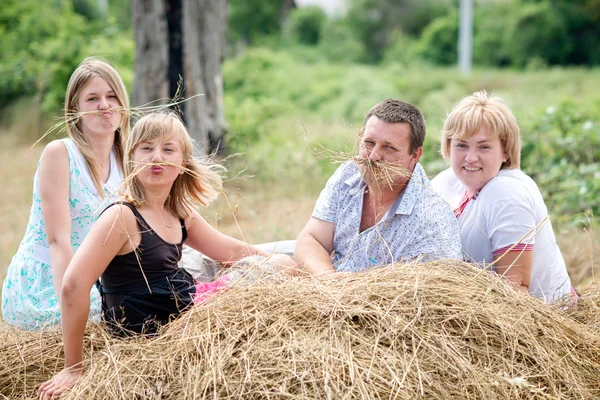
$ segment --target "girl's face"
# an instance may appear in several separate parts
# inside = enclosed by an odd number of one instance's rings
[[[147,142],[142,142],[135,148],[132,159],[136,164],[139,171],[137,177],[144,186],[157,186],[172,185],[179,175],[185,172],[184,159],[181,142],[175,134],[169,137]]]
[[[470,196],[481,188],[497,175],[507,158],[502,145],[500,139],[489,132],[486,127],[481,127],[473,136],[467,139],[451,139],[450,157],[452,169],[458,178],[466,187]]]
[[[97,76],[92,78],[82,90],[77,103],[77,111],[87,113],[81,116],[83,133],[90,135],[98,135],[103,136],[109,134],[113,134],[120,126],[122,116],[121,111],[121,105],[114,90],[103,78]]]

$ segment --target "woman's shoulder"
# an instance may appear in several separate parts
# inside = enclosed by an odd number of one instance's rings
[[[55,140],[46,145],[40,157],[38,168],[38,177],[41,182],[52,182],[53,185],[58,181],[69,179],[70,161],[66,147],[62,144],[62,140]]]
[[[464,192],[464,187],[453,171],[451,167],[439,173],[436,177],[434,177],[431,181],[432,188],[438,193],[443,196],[452,193],[458,193],[462,195]]]
[[[42,154],[42,158],[45,157],[52,157],[54,160],[58,157],[68,159],[68,151],[64,139],[58,139],[60,140],[55,140],[47,144],[44,149]]]
[[[539,191],[536,184],[529,176],[519,169],[512,169],[510,170],[503,170],[499,171],[498,175],[485,185],[484,191],[482,191],[482,195],[484,194],[494,196],[495,198],[508,197],[512,198],[517,197],[529,196]]]
[[[127,231],[132,231],[133,229],[137,229],[137,217],[134,206],[129,203],[122,201],[118,201],[106,207],[100,216],[98,222],[102,221],[105,223],[110,223],[117,227],[126,228]]]

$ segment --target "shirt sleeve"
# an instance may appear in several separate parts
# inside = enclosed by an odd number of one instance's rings
[[[344,185],[344,180],[347,179],[348,171],[350,166],[347,162],[340,166],[328,180],[325,187],[321,192],[315,206],[312,217],[329,222],[337,223],[338,206],[343,199],[343,193],[341,185]]]
[[[428,261],[440,259],[462,259],[462,252],[459,227],[457,220],[452,210],[449,205],[435,194],[430,194],[425,191],[421,200],[423,203],[418,213],[418,217],[414,223],[416,227],[413,233],[412,243],[407,247],[403,258],[407,259],[419,257],[421,261]]]
[[[489,207],[486,211],[486,223],[492,250],[493,251],[518,243],[533,245],[535,241],[536,230],[535,213],[532,196],[525,188],[518,185],[508,187],[506,183],[495,188],[494,193],[494,198],[489,198],[485,199],[486,203]]]

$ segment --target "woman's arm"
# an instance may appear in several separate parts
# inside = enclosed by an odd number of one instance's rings
[[[533,251],[527,250],[521,251],[509,251],[495,258],[495,270],[498,274],[502,275],[514,284],[518,291],[519,291],[528,295],[531,278],[531,272],[533,260]]]
[[[91,288],[105,270],[109,263],[124,247],[129,246],[128,237],[128,232],[134,232],[137,227],[134,214],[126,206],[113,206],[103,213],[93,226],[90,232],[74,256],[64,275],[61,292],[61,307],[65,362],[64,369],[52,379],[44,383],[39,389],[40,396],[56,396],[73,386],[76,381],[83,373],[81,365],[82,357],[83,338],[89,313]]]
[[[69,202],[69,182],[70,174],[68,154],[63,142],[55,141],[46,146],[41,156],[38,175],[43,216],[49,245],[54,286],[58,297],[60,295],[61,283],[66,269],[73,256],[73,252],[70,241],[71,231],[71,220]]]
[[[220,232],[207,223],[198,212],[194,210],[192,216],[185,221],[188,237],[186,244],[205,255],[215,260],[225,264],[232,263],[248,256],[255,255],[260,255],[265,257],[269,257],[268,253],[252,245],[226,235]]]

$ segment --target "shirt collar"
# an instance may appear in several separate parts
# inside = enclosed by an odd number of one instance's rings
[[[425,172],[421,165],[417,161],[412,174],[406,187],[398,197],[399,204],[394,204],[391,209],[392,210],[396,208],[395,214],[407,215],[411,214],[424,188],[424,180]],[[350,190],[351,194],[356,194],[363,190],[366,185],[356,163],[354,163],[356,170],[344,183],[352,188]]]

